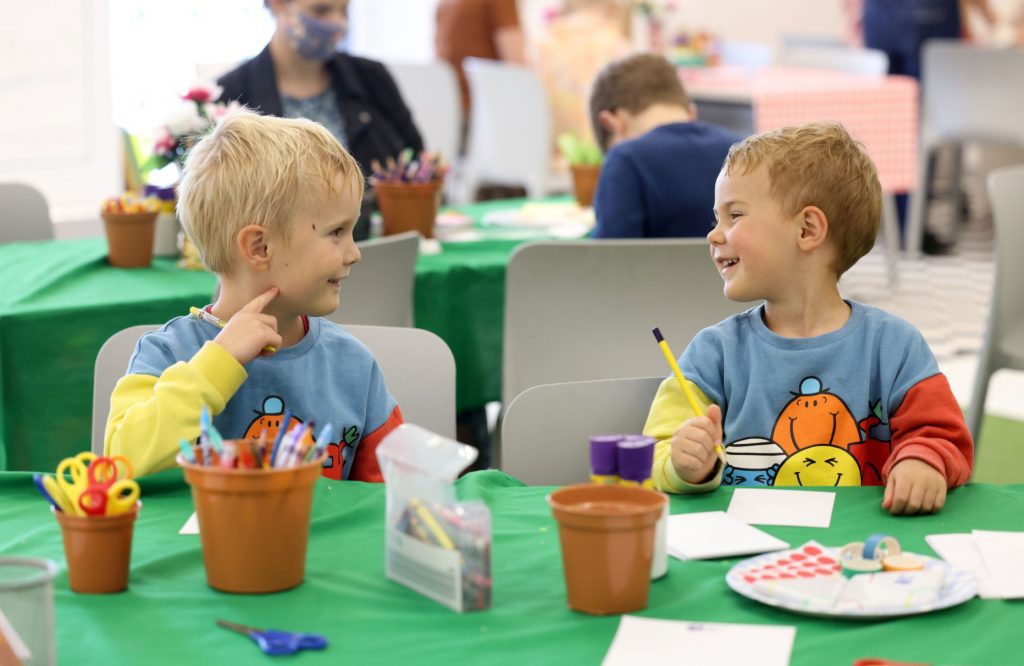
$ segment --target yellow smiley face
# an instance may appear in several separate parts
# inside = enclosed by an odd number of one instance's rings
[[[774,482],[774,486],[861,486],[861,474],[857,462],[847,450],[836,446],[826,445],[818,445],[797,451],[788,457],[779,469]]]

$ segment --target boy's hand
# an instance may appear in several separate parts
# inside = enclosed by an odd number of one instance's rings
[[[721,445],[723,436],[721,408],[717,405],[710,405],[706,416],[696,417],[687,420],[676,430],[671,441],[671,460],[677,474],[687,483],[696,484],[705,482],[719,459],[714,447]]]
[[[218,343],[243,366],[262,353],[268,345],[278,347],[282,344],[282,339],[277,330],[277,318],[261,312],[278,294],[278,288],[272,287],[251,301],[229,319],[225,327],[213,340]]]
[[[881,508],[888,510],[894,515],[936,512],[943,507],[947,492],[947,482],[943,475],[931,465],[916,459],[907,459],[895,464],[889,475]]]

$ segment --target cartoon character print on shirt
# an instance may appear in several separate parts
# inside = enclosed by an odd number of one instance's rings
[[[850,452],[858,463],[862,474],[862,485],[883,485],[881,471],[888,460],[892,450],[892,442],[872,437],[872,429],[878,426],[885,426],[889,425],[882,420],[883,416],[881,401],[877,401],[870,409],[871,415],[859,421],[858,425],[864,434],[864,440],[860,443],[849,446]]]
[[[801,449],[789,456],[779,469],[775,479],[776,486],[861,486],[861,473],[857,462],[847,449],[827,444],[820,444]]]
[[[776,444],[763,438],[752,437],[735,441],[725,446],[726,462],[723,472],[722,481],[723,485],[752,487],[773,485],[778,470],[786,458],[786,453]]]
[[[799,392],[783,409],[777,418],[771,439],[790,455],[802,449],[818,445],[829,445],[845,449],[851,444],[861,442],[859,427],[851,411],[839,396],[831,393],[827,387],[823,387],[821,380],[814,376],[805,378],[800,382]]]
[[[269,444],[275,441],[283,424],[285,405],[283,398],[274,394],[263,399],[262,410],[254,410],[257,416],[248,426],[242,438],[247,439],[259,440],[262,433],[266,432],[266,440]],[[341,438],[338,443],[327,444],[327,457],[323,464],[323,476],[337,480],[344,478],[354,456],[355,446],[361,436],[357,427],[351,426],[341,432]],[[303,441],[308,446],[312,446],[314,442],[313,432],[308,432]],[[288,425],[305,422],[293,414]]]

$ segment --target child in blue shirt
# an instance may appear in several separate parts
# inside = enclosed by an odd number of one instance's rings
[[[600,147],[606,153],[593,204],[596,218],[594,238],[630,238],[695,237],[705,235],[713,205],[714,182],[730,146],[741,138],[721,128],[697,121],[695,108],[690,102],[674,67],[664,57],[645,53],[630,56],[607,65],[595,79],[590,96],[591,122]]]
[[[703,405],[704,416],[695,415],[673,377],[661,384],[643,432],[658,439],[653,474],[656,487],[669,492],[703,492],[721,485],[806,486],[885,485],[882,506],[894,514],[934,512],[943,506],[948,489],[968,482],[973,465],[973,443],[951,389],[921,334],[908,323],[881,310],[840,298],[837,279],[874,245],[881,217],[881,189],[873,162],[840,124],[817,123],[753,136],[732,147],[715,185],[715,226],[708,235],[711,256],[724,281],[724,294],[733,301],[764,303],[698,333],[680,358],[680,366]],[[715,451],[724,444],[724,461]]]

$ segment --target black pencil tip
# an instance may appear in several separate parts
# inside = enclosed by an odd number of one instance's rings
[[[663,337],[658,327],[653,327],[652,332],[657,342],[659,342],[659,343],[663,341]]]

